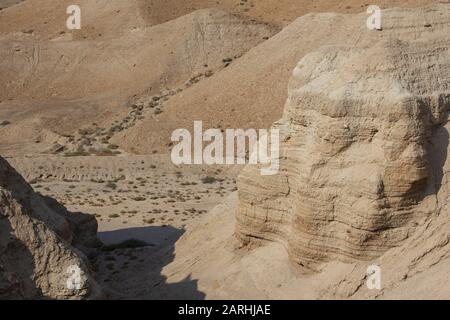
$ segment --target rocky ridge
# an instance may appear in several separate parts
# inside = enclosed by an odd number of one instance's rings
[[[15,299],[19,298],[32,299],[84,299],[101,297],[101,290],[93,279],[86,254],[92,253],[99,244],[96,234],[97,228],[97,222],[93,216],[79,213],[70,213],[61,205],[54,200],[35,193],[25,180],[2,158],[0,160],[0,298]],[[68,284],[74,271],[79,273],[80,277],[75,279],[75,290]]]

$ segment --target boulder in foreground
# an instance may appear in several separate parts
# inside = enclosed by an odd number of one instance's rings
[[[78,213],[71,213],[53,199],[46,198],[36,193],[26,182],[4,159],[0,157],[0,299],[88,299],[101,297],[101,290],[92,278],[88,261],[84,252],[89,252],[90,248],[99,245],[96,237],[97,223],[94,217]]]

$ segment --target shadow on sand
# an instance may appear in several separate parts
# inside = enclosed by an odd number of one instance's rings
[[[198,290],[198,281],[193,279],[189,276],[186,278],[174,283],[168,283],[167,278],[162,272],[164,267],[174,261],[175,255],[175,244],[185,231],[171,226],[156,227],[156,226],[145,227],[131,228],[114,231],[99,232],[98,236],[105,245],[113,245],[128,240],[133,239],[143,241],[149,244],[150,246],[133,250],[134,254],[140,259],[135,259],[125,270],[119,269],[110,284],[112,290],[118,292],[119,296],[112,298],[133,299],[152,299],[161,300],[165,299],[178,300],[200,300],[205,299],[205,294]]]

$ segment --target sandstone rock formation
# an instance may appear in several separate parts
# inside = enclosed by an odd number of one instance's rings
[[[250,167],[244,170],[238,182],[240,204],[237,216],[237,236],[245,243],[259,243],[264,240],[280,242],[286,247],[293,261],[314,270],[319,263],[334,260],[349,261],[374,259],[390,248],[398,246],[413,234],[416,228],[438,213],[441,206],[436,196],[441,186],[443,159],[437,159],[437,155],[447,151],[448,139],[438,146],[432,144],[433,137],[447,123],[450,106],[449,83],[450,60],[448,28],[429,36],[409,35],[405,32],[399,37],[389,37],[364,47],[337,45],[323,47],[304,57],[295,68],[289,87],[289,94],[283,117],[275,126],[282,130],[281,173],[272,177],[259,176],[258,168]]]
[[[277,35],[248,53],[225,71],[230,76],[240,65],[249,67],[254,78],[249,81],[234,81],[246,91],[245,82],[259,88],[257,99],[220,105],[226,111],[232,106],[240,106],[256,120],[269,104],[275,110],[281,77],[275,77],[289,66],[290,71],[307,52],[311,52],[299,65],[291,82],[284,118],[275,125],[283,131],[282,167],[280,174],[272,177],[261,177],[259,168],[246,167],[239,180],[239,194],[233,194],[195,225],[190,227],[177,242],[173,251],[171,247],[158,252],[168,263],[157,276],[144,277],[138,272],[130,273],[128,285],[141,294],[164,278],[168,284],[196,281],[196,288],[210,299],[439,299],[450,297],[450,280],[448,273],[450,262],[450,186],[449,182],[450,164],[447,160],[450,125],[447,121],[448,43],[450,8],[448,4],[410,10],[398,9],[383,11],[383,30],[371,32],[364,26],[368,15],[315,14],[301,17]],[[381,290],[369,290],[367,268],[373,265],[379,266],[382,274]],[[157,297],[180,297],[179,286],[167,286],[150,295]],[[237,249],[235,245],[235,218],[237,218],[237,233],[239,241],[252,245],[265,244],[254,249],[250,246]],[[264,72],[251,62],[264,60],[272,67]],[[272,88],[257,82],[257,76],[271,82]],[[291,263],[291,259],[319,272],[314,272]],[[218,74],[215,80],[224,87],[224,79]]]
[[[71,213],[55,201],[35,193],[22,177],[0,156],[0,299],[15,299],[19,298],[32,299],[50,298],[61,299],[79,299],[100,297],[101,291],[92,278],[85,253],[98,244],[96,236],[97,224],[96,219],[89,215]],[[79,269],[80,273],[78,290],[73,290],[66,285],[74,270]]]

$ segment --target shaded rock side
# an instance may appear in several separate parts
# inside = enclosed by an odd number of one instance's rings
[[[101,297],[101,290],[92,278],[86,254],[99,243],[96,237],[97,225],[96,219],[91,216],[79,213],[71,213],[53,199],[46,198],[36,193],[26,182],[4,159],[0,157],[0,299],[78,299],[97,298]]]

